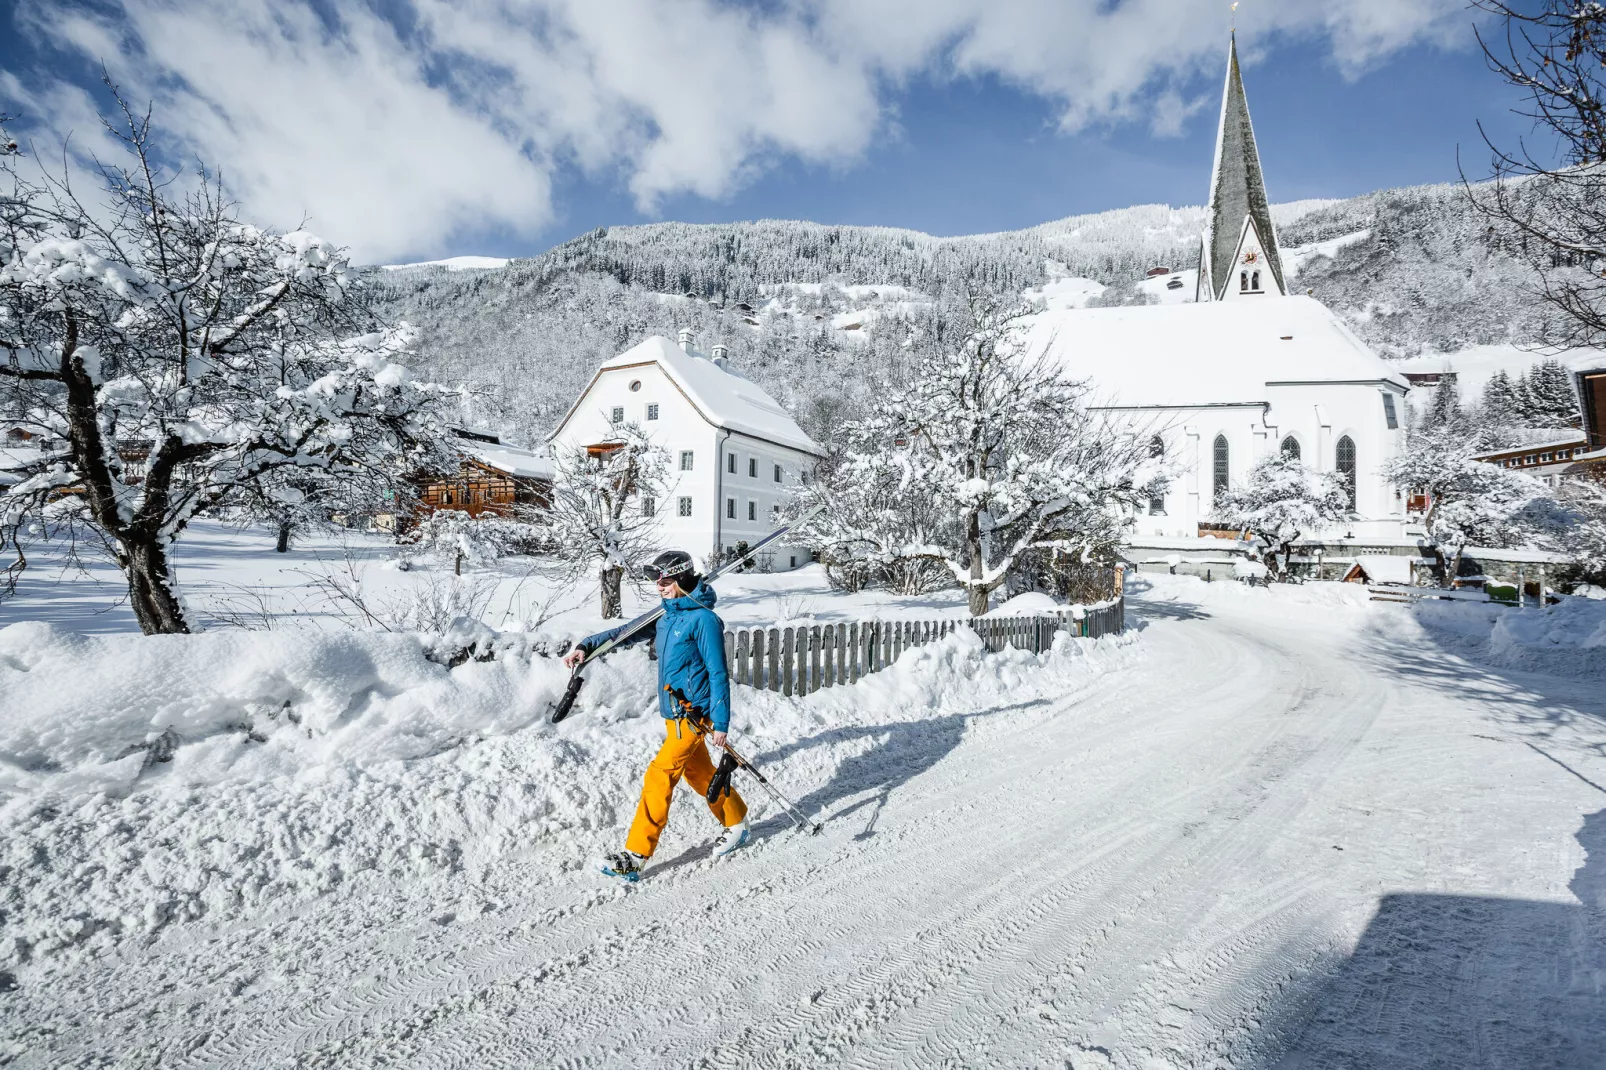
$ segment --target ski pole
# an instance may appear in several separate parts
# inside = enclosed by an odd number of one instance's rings
[[[755,777],[771,796],[788,814],[800,828],[808,829],[811,834],[818,834],[822,828],[822,824],[809,822],[802,814],[800,810],[769,782],[753,763],[738,752],[727,742],[722,747],[740,767]]]

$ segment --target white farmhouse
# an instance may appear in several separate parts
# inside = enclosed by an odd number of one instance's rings
[[[1246,478],[1252,465],[1275,450],[1296,453],[1307,466],[1346,475],[1351,489],[1351,518],[1336,531],[1304,533],[1309,538],[1343,537],[1389,541],[1405,536],[1406,502],[1380,475],[1380,466],[1404,447],[1406,379],[1376,355],[1327,308],[1309,296],[1289,296],[1233,42],[1230,51],[1211,185],[1207,228],[1201,244],[1196,303],[1045,312],[1034,319],[1028,349],[1093,387],[1093,404],[1145,430],[1178,477],[1138,520],[1134,537],[1195,537],[1210,523],[1215,497]]]
[[[729,366],[722,345],[706,356],[693,348],[690,331],[682,331],[679,345],[659,335],[651,337],[604,363],[549,438],[554,452],[603,447],[615,439],[615,427],[628,423],[637,425],[669,456],[671,485],[660,502],[644,498],[636,506],[658,518],[662,547],[688,550],[707,563],[718,549],[732,550],[743,541],[750,545],[773,530],[780,507],[823,455],[821,449],[767,393]],[[759,567],[785,571],[811,561],[809,550],[795,545],[777,545],[761,557]]]

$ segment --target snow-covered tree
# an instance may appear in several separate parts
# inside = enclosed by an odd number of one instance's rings
[[[1476,459],[1487,445],[1477,437],[1447,426],[1413,431],[1403,452],[1383,465],[1383,476],[1405,493],[1426,492],[1430,504],[1424,520],[1438,561],[1441,582],[1447,587],[1457,574],[1466,547],[1473,544],[1497,547],[1523,544],[1539,539],[1554,539],[1563,520],[1546,494],[1546,488],[1534,477]]]
[[[901,385],[890,388],[874,405],[870,416],[854,425],[841,479],[812,492],[833,511],[824,540],[834,545],[857,545],[881,561],[924,559],[943,566],[967,593],[972,614],[985,614],[991,592],[1003,585],[1026,551],[1047,546],[1085,555],[1107,550],[1159,484],[1159,462],[1149,454],[1148,435],[1088,410],[1085,385],[1065,379],[1056,367],[1023,352],[1023,317],[982,298],[952,306],[916,344],[916,360]],[[851,488],[857,478],[865,489],[838,501],[834,493]]]
[[[1587,582],[1606,587],[1606,482],[1586,478],[1564,482],[1558,497],[1571,514],[1557,539],[1563,551],[1573,558]]]
[[[1422,426],[1428,428],[1459,427],[1464,419],[1460,399],[1456,376],[1447,372],[1440,379],[1435,388],[1421,421]]]
[[[1534,364],[1523,377],[1518,388],[1519,410],[1527,427],[1568,427],[1579,417],[1578,401],[1570,373],[1561,361],[1552,359]]]
[[[1481,402],[1484,418],[1491,420],[1511,421],[1522,411],[1522,404],[1519,387],[1506,370],[1500,369],[1495,372],[1485,384]]]
[[[1256,463],[1245,482],[1231,488],[1216,501],[1216,520],[1249,533],[1256,542],[1272,578],[1279,582],[1287,581],[1293,544],[1301,536],[1341,522],[1349,515],[1349,495],[1343,478],[1337,473],[1320,471],[1307,467],[1291,454],[1279,452]]]
[[[207,510],[273,494],[276,474],[292,469],[356,481],[398,482],[410,472],[440,463],[439,389],[416,383],[398,362],[411,338],[406,328],[380,328],[366,309],[342,252],[306,231],[279,233],[243,222],[217,179],[203,172],[181,193],[183,177],[159,171],[148,121],[124,108],[121,121],[106,125],[127,150],[124,166],[100,165],[106,202],[86,205],[65,176],[47,178],[45,188],[25,185],[7,162],[0,161],[15,189],[0,224],[0,412],[28,428],[66,441],[66,451],[46,456],[3,497],[5,522],[13,524],[65,494],[78,497],[81,519],[96,528],[128,579],[132,611],[145,633],[187,632],[189,624],[168,569],[171,544],[194,517]]]
[[[615,427],[614,441],[603,449],[575,448],[556,456],[552,502],[548,518],[555,553],[581,568],[597,567],[603,618],[622,617],[621,581],[626,573],[643,564],[661,549],[655,511],[665,503],[669,461],[664,450],[650,442],[639,426],[628,424]]]

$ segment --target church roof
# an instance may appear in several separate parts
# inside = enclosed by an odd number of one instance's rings
[[[1326,307],[1311,297],[1299,296],[1159,306],[1138,306],[1046,312],[1035,317],[1026,341],[1027,352],[1051,360],[1068,378],[1091,381],[1094,405],[1145,407],[1199,407],[1228,404],[1256,404],[1270,401],[1269,384],[1385,382],[1403,390],[1409,387],[1404,377],[1378,357]]]
[[[1287,293],[1282,264],[1241,75],[1234,33],[1230,40],[1227,70],[1207,207],[1207,220],[1202,253],[1212,291],[1207,299],[1219,300],[1233,276],[1233,263],[1243,235],[1246,219],[1252,220],[1268,259],[1279,292]]]

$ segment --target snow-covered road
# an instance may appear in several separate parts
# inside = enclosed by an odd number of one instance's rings
[[[1480,669],[1441,649],[1401,643],[1359,626],[1365,615],[1234,588],[1171,583],[1153,590],[1131,613],[1143,628],[1136,658],[1070,695],[854,732],[875,742],[804,800],[828,818],[824,834],[809,839],[767,818],[758,845],[715,867],[697,849],[666,858],[643,884],[629,890],[576,871],[532,901],[440,914],[371,893],[323,902],[224,933],[168,940],[45,994],[0,996],[57,1031],[16,1065],[60,1065],[80,1058],[173,1066],[816,1066],[1293,1067],[1606,1067],[1606,700],[1595,683]],[[676,823],[699,819],[685,799]]]

